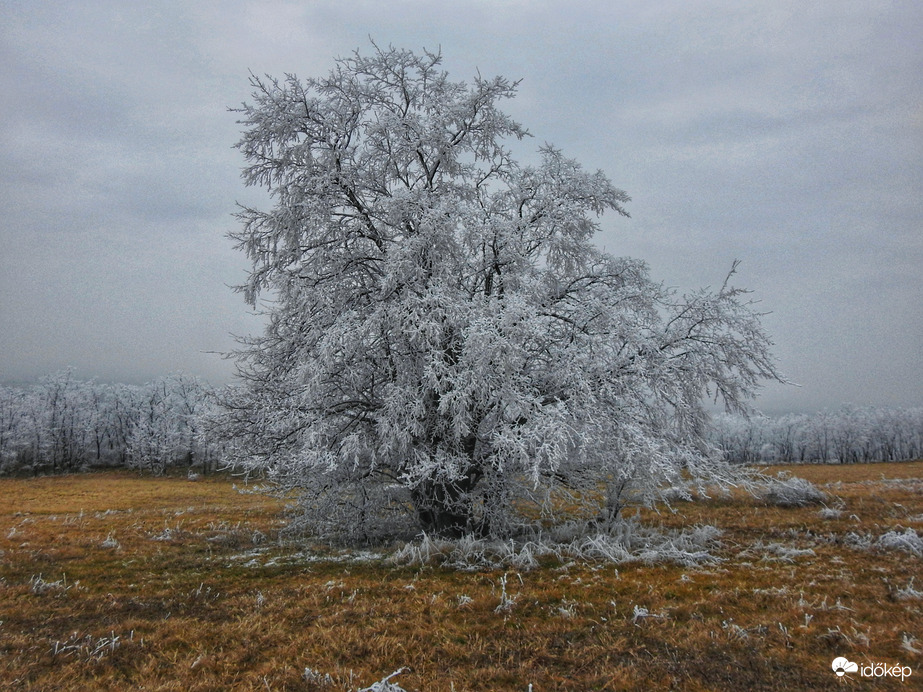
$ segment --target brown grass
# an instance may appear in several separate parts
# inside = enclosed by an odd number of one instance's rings
[[[380,560],[313,560],[277,539],[282,507],[274,499],[234,492],[230,480],[153,479],[117,473],[0,482],[0,688],[30,690],[345,690],[367,686],[404,665],[408,670],[393,680],[407,690],[540,690],[905,689],[921,688],[923,657],[906,647],[923,649],[923,599],[905,593],[923,590],[923,559],[905,551],[862,547],[857,541],[910,527],[923,534],[923,462],[884,465],[787,467],[791,472],[823,485],[840,517],[822,520],[816,507],[789,509],[767,507],[744,495],[678,505],[678,512],[644,513],[645,521],[673,528],[708,522],[724,530],[718,565],[696,568],[667,565],[562,565],[550,562],[533,571],[463,573],[437,568],[394,568]],[[829,664],[840,654],[860,663],[881,662],[911,666],[915,672],[909,681],[836,679]],[[307,681],[306,666],[319,675]]]

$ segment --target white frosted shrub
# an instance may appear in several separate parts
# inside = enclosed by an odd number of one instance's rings
[[[789,475],[781,471],[775,478],[768,479],[763,488],[758,492],[764,502],[773,505],[784,507],[800,507],[817,504],[821,504],[827,499],[827,495],[806,479]]]

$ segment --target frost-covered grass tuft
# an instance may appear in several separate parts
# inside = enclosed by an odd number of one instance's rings
[[[164,542],[168,542],[173,540],[175,536],[175,531],[166,525],[163,530],[159,533],[150,536],[150,540],[155,541]]]
[[[790,563],[794,563],[796,558],[817,555],[812,548],[800,549],[777,542],[770,543],[764,545],[761,540],[756,542],[752,549],[764,551],[764,559],[771,561],[778,561]]]
[[[60,580],[52,582],[46,581],[41,574],[30,577],[30,588],[33,593],[38,595],[53,592],[65,593],[76,585],[79,585],[79,581],[69,584],[67,582],[66,576]]]
[[[892,530],[880,536],[874,546],[885,549],[897,549],[909,552],[919,557],[923,557],[923,537],[917,534],[914,529],[908,528],[903,532],[896,530]]]
[[[507,613],[511,611],[515,605],[520,595],[511,595],[507,593],[507,576],[505,573],[500,579],[501,592],[500,595],[500,601],[493,612],[498,613]]]
[[[828,520],[833,520],[840,519],[843,514],[842,510],[835,508],[825,506],[818,511],[818,515],[821,519]]]
[[[662,531],[642,525],[634,519],[617,522],[608,532],[593,530],[587,523],[565,525],[547,533],[527,535],[518,540],[488,541],[470,537],[452,540],[434,538],[424,534],[416,541],[406,543],[389,558],[390,563],[402,565],[426,565],[434,563],[466,571],[485,569],[514,568],[525,572],[538,567],[542,558],[559,562],[610,563],[619,564],[638,561],[648,564],[669,563],[691,566],[716,562],[717,558],[709,552],[717,543],[722,531],[713,526],[701,525],[682,530]]]
[[[459,608],[463,608],[470,605],[474,601],[471,597],[465,594],[458,594],[456,597],[457,603]]]
[[[310,684],[322,688],[331,687],[335,684],[333,678],[328,674],[323,674],[309,667],[305,667],[303,675],[304,680]]]
[[[108,549],[118,549],[121,547],[119,541],[110,533],[104,541],[99,545],[103,548]]]
[[[98,661],[112,653],[121,646],[121,637],[112,632],[108,637],[104,636],[97,638],[90,635],[80,636],[75,631],[65,640],[55,642],[51,652],[53,657],[71,657],[83,660],[93,660]],[[132,632],[129,638],[134,638]]]
[[[900,588],[895,591],[894,596],[897,600],[923,599],[923,591],[915,589],[913,585],[914,581],[912,577],[906,587]]]
[[[721,530],[711,525],[698,525],[691,529],[664,535],[664,539],[660,544],[653,540],[650,546],[642,550],[639,556],[645,563],[650,564],[665,562],[689,566],[716,562],[718,560],[708,551],[717,544],[721,534]]]
[[[646,607],[635,604],[633,607],[633,611],[631,621],[635,626],[640,626],[639,622],[642,623],[649,618],[660,619],[666,619],[668,616],[664,613],[652,612]]]
[[[785,472],[779,472],[775,478],[769,478],[758,492],[758,496],[765,502],[772,505],[783,507],[801,507],[816,504],[821,504],[827,500],[827,496],[810,481],[795,476],[791,476]]]
[[[405,690],[396,684],[390,682],[391,679],[405,672],[407,669],[402,667],[381,680],[374,683],[369,687],[361,689],[357,692],[406,692]]]
[[[923,654],[923,645],[919,646],[917,645],[920,644],[914,636],[908,633],[904,633],[902,636],[901,649],[915,655]]]
[[[912,527],[901,531],[899,527],[888,531],[875,539],[874,534],[866,533],[858,534],[854,532],[850,532],[841,537],[831,536],[828,541],[842,544],[851,548],[862,550],[902,550],[910,553],[918,557],[923,557],[923,538]]]

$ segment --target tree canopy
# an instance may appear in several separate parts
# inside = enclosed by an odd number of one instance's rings
[[[729,471],[703,437],[709,399],[722,399],[730,409],[741,410],[763,378],[778,378],[766,333],[743,291],[729,285],[682,296],[651,280],[644,262],[605,254],[593,242],[603,212],[625,215],[629,197],[600,171],[590,172],[549,144],[541,148],[537,165],[520,165],[506,145],[530,134],[499,108],[515,95],[517,84],[501,77],[454,83],[440,67],[441,55],[375,47],[371,54],[342,58],[328,76],[315,79],[251,77],[252,102],[240,106],[245,183],[268,189],[272,208],[240,210],[241,229],[230,234],[253,263],[248,282],[240,290],[269,317],[265,333],[244,340],[237,356],[241,383],[229,400],[225,423],[239,464],[265,472],[284,492],[298,492],[304,520],[320,535],[367,537],[407,524],[438,535],[508,535],[531,523],[555,521],[563,507],[587,519],[611,522],[627,502],[650,502],[681,475],[703,482],[727,480]]]

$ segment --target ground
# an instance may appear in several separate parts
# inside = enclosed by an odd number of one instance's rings
[[[0,688],[14,690],[352,690],[370,685],[403,666],[407,670],[390,680],[406,690],[556,690],[923,689],[923,462],[894,464],[788,467],[789,471],[819,485],[828,495],[827,507],[780,508],[743,494],[678,504],[677,511],[643,512],[642,521],[672,529],[710,523],[723,531],[714,555],[721,561],[695,567],[672,564],[575,564],[546,559],[537,569],[460,572],[433,566],[394,566],[376,552],[314,553],[277,539],[283,520],[281,503],[266,496],[236,492],[233,479],[146,478],[125,472],[0,481]],[[911,678],[835,676],[830,663],[840,655],[863,666],[879,663],[912,669]]]

